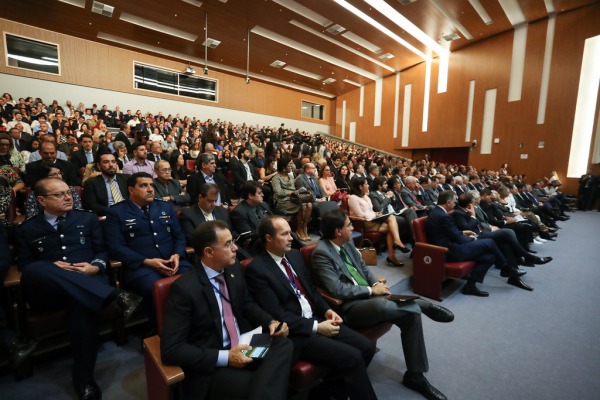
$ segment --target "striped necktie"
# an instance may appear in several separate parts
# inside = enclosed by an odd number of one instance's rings
[[[124,200],[124,199],[119,190],[116,183],[114,178],[110,178],[112,179],[109,179],[109,185],[110,189],[113,199],[114,204],[116,204]]]

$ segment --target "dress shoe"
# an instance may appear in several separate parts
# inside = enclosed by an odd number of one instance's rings
[[[421,374],[409,374],[408,372],[404,374],[402,384],[406,387],[421,394],[424,397],[429,400],[447,400],[447,397],[440,391],[429,383],[427,379]]]
[[[90,384],[83,386],[79,391],[79,399],[82,400],[101,400],[102,398],[102,393],[98,385],[94,384]]]
[[[556,228],[548,227],[547,230],[548,228],[548,232],[552,233],[556,233],[558,229]]]
[[[530,248],[528,248],[525,250],[529,253],[533,254],[537,254],[537,251],[534,250]]]
[[[462,290],[463,295],[471,295],[479,297],[488,297],[489,293],[485,291],[479,290],[475,285],[469,286],[470,285],[465,285]]]
[[[412,251],[404,246],[400,246],[396,244],[394,244],[394,248],[398,249],[403,253],[410,253],[408,252]]]
[[[562,221],[566,221],[570,219],[570,217],[563,216],[560,216],[556,217],[556,220]]]
[[[517,268],[510,268],[506,267],[501,270],[500,276],[503,277],[517,277],[517,278],[526,274],[527,273],[525,270]]]
[[[527,258],[525,265],[524,263],[525,266],[542,265],[548,263],[554,259],[551,257],[542,257],[532,256]]]
[[[518,277],[510,277],[507,282],[509,284],[525,290],[532,291],[535,289],[526,284]]]
[[[6,348],[11,368],[16,369],[24,363],[31,355],[37,347],[37,342],[33,341],[30,341],[26,343],[20,343],[15,341],[8,344]]]
[[[454,321],[454,314],[449,310],[444,307],[431,303],[429,303],[429,306],[422,308],[422,313],[424,314],[432,320],[436,322],[444,323],[448,323]]]
[[[122,291],[117,295],[116,304],[119,315],[126,321],[128,320],[140,304],[144,298],[136,294],[129,292]]]
[[[398,267],[403,267],[404,265],[404,263],[403,262],[398,260],[396,262],[392,260],[388,257],[386,259],[386,263],[391,266]]]
[[[556,233],[544,232],[540,232],[540,237],[545,240],[549,240],[554,241],[557,236],[557,234]]]

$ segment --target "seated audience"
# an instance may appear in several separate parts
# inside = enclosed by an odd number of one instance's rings
[[[323,237],[318,243],[312,257],[312,263],[315,277],[320,285],[334,296],[344,301],[340,309],[343,321],[353,328],[365,328],[385,322],[392,322],[400,328],[403,353],[407,369],[402,381],[403,385],[421,394],[428,399],[446,400],[446,396],[430,384],[423,374],[429,369],[421,318],[421,312],[436,322],[451,322],[455,317],[449,310],[421,299],[414,301],[399,303],[386,299],[391,290],[376,278],[366,265],[352,241],[353,224],[341,210],[333,210],[323,216]],[[276,285],[272,284],[259,288],[265,290]],[[282,241],[278,236],[271,240]]]
[[[156,177],[154,180],[154,185],[156,197],[163,200],[171,203],[175,208],[177,210],[186,205],[190,202],[190,196],[182,188],[179,180],[173,179],[171,171],[172,171],[170,164],[164,160],[160,160],[155,162],[154,166]]]
[[[81,183],[78,177],[78,173],[70,162],[63,160],[57,158],[56,142],[46,141],[41,143],[40,148],[41,160],[30,162],[27,166],[25,181],[26,186],[32,187],[38,176],[41,176],[40,170],[44,164],[57,165],[61,170],[64,181],[71,186],[77,186]]]
[[[84,182],[84,188],[83,197],[85,208],[94,212],[99,216],[107,216],[109,207],[129,198],[129,192],[127,186],[127,180],[129,175],[117,173],[117,162],[114,155],[104,148],[104,151],[99,151],[96,156],[96,167],[101,174]]]
[[[101,399],[101,390],[94,378],[94,371],[99,342],[99,312],[114,302],[119,313],[124,319],[128,319],[141,301],[141,297],[110,286],[107,271],[108,257],[102,236],[102,230],[98,218],[92,213],[73,209],[73,201],[69,187],[61,179],[46,178],[35,183],[34,192],[45,211],[19,225],[16,236],[19,267],[22,271],[21,284],[25,297],[32,309],[44,312],[66,309],[68,314],[68,330],[73,356],[72,376],[75,389],[80,399]]]
[[[161,338],[161,356],[164,364],[181,366],[186,374],[182,384],[182,397],[186,399],[220,399],[281,400],[287,398],[287,390],[293,350],[293,346],[286,337],[289,331],[286,322],[281,323],[260,308],[249,295],[242,269],[236,262],[236,246],[227,225],[220,221],[210,221],[200,226],[194,233],[193,241],[195,252],[199,259],[196,266],[173,283],[170,290]],[[239,335],[249,331],[260,326],[272,336],[272,342],[265,358],[259,361],[246,356],[242,351],[251,347],[239,343]]]
[[[294,345],[294,356],[293,361],[304,360],[329,367],[333,375],[342,377],[341,388],[344,393],[342,398],[361,399],[377,399],[366,370],[375,353],[374,346],[367,338],[344,325],[342,319],[327,303],[315,289],[300,252],[292,249],[292,238],[290,225],[281,216],[269,216],[262,220],[259,231],[260,237],[265,244],[265,248],[250,264],[246,270],[246,279],[250,292],[260,306],[277,319],[286,322],[289,327],[289,338]]]
[[[248,246],[251,248],[258,238],[258,229],[261,222],[266,216],[273,214],[269,206],[264,200],[264,194],[261,186],[254,181],[248,181],[243,184],[239,191],[240,197],[240,201],[232,211],[231,216],[232,225],[235,231],[239,233],[244,233],[249,232],[250,234]]]
[[[132,145],[133,151],[133,158],[129,162],[125,163],[123,169],[123,173],[126,174],[131,175],[138,172],[144,172],[149,174],[152,178],[156,177],[154,169],[154,162],[147,160],[147,150],[144,144],[137,142]]]
[[[189,176],[187,180],[187,191],[190,196],[192,202],[196,201],[198,196],[200,187],[206,183],[211,183],[216,184],[219,188],[219,193],[217,201],[217,206],[226,206],[232,203],[227,189],[228,184],[225,178],[221,173],[217,172],[216,157],[212,154],[207,152],[201,154],[198,158],[196,164],[197,171]]]
[[[273,191],[273,196],[276,210],[285,212],[289,214],[296,214],[296,232],[301,241],[307,241],[311,240],[307,230],[312,211],[312,202],[302,204],[294,203],[291,198],[296,189],[293,178],[291,176],[294,166],[293,161],[286,156],[281,159],[277,162],[277,168],[278,174],[272,178],[271,182]]]
[[[25,214],[28,219],[44,211],[42,205],[37,201],[37,197],[33,190],[28,191],[25,201]],[[63,179],[62,172],[59,166],[55,164],[43,164],[38,171],[40,175],[35,180],[33,186],[40,180],[47,178],[56,178],[64,181]],[[70,191],[73,203],[73,208],[79,210],[84,210],[81,197],[77,189],[73,186],[69,186]]]
[[[351,217],[364,220],[364,226],[367,231],[377,231],[386,234],[386,239],[388,254],[386,261],[388,265],[400,267],[404,265],[403,261],[398,260],[395,254],[395,248],[399,248],[404,253],[409,252],[401,241],[398,227],[396,219],[394,215],[388,215],[381,220],[377,220],[383,213],[374,211],[372,203],[369,197],[369,185],[366,178],[358,177],[351,182],[352,188],[351,195],[348,200],[349,212]]]
[[[373,184],[374,190],[370,191],[369,194],[373,207],[373,211],[382,213],[383,214],[394,214],[397,212],[394,208],[393,203],[394,195],[393,191],[389,190],[386,178],[380,176],[374,179]],[[412,231],[412,221],[417,218],[416,212],[410,208],[404,208],[401,214],[395,216],[401,234],[405,235],[410,243],[414,243]],[[398,182],[396,178],[390,178],[396,180],[393,182]]]
[[[143,295],[148,312],[151,317],[151,327],[153,326],[154,308],[152,293],[154,282],[159,279],[185,272],[191,265],[185,258],[185,238],[177,219],[173,206],[161,200],[155,200],[154,182],[151,176],[144,172],[138,172],[128,177],[127,184],[129,198],[110,207],[104,225],[104,234],[109,254],[113,258],[119,260],[124,264],[121,285]]]

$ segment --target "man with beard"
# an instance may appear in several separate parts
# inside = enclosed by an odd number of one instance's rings
[[[94,212],[100,216],[107,216],[109,207],[122,201],[128,198],[129,194],[127,188],[127,179],[129,175],[116,173],[117,169],[117,162],[115,156],[107,150],[105,153],[98,152],[96,159],[96,167],[102,174],[87,180],[84,185],[83,199],[85,208]]]

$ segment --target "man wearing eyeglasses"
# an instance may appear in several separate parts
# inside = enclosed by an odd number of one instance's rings
[[[169,162],[161,160],[154,163],[154,168],[156,176],[154,180],[154,184],[156,195],[156,197],[168,202],[169,202],[177,209],[178,209],[190,203],[190,196],[182,188],[178,179],[172,179],[172,171]]]
[[[109,208],[105,225],[105,239],[110,257],[121,261],[124,267],[122,285],[144,296],[149,314],[153,319],[154,310],[152,293],[154,282],[162,278],[185,272],[192,265],[184,259],[186,243],[184,234],[176,217],[174,206],[160,199],[155,199],[154,181],[150,175],[144,172],[139,172],[130,176],[127,181],[129,199],[121,202]]]
[[[44,211],[29,219],[18,227],[16,236],[17,244],[18,265],[22,272],[21,283],[25,295],[31,308],[43,312],[66,308],[69,315],[68,328],[74,363],[72,370],[74,384],[80,399],[101,399],[101,391],[94,379],[94,370],[98,346],[99,324],[99,314],[102,309],[115,301],[119,313],[125,320],[130,316],[142,300],[140,296],[111,287],[106,272],[108,259],[98,218],[92,213],[73,209],[73,199],[68,185],[60,179],[46,178],[36,183],[34,190],[38,202],[44,207]]]
[[[199,260],[195,266],[173,283],[170,290],[161,338],[161,354],[164,364],[181,366],[186,374],[182,385],[183,399],[224,399],[275,400],[286,399],[293,346],[286,337],[289,332],[286,322],[281,323],[260,308],[249,294],[241,267],[236,262],[236,246],[228,226],[223,221],[207,221],[195,230],[193,240],[194,248]],[[250,347],[240,340],[240,335],[260,326],[271,338],[271,344],[264,358],[259,361],[249,357],[242,352]]]

